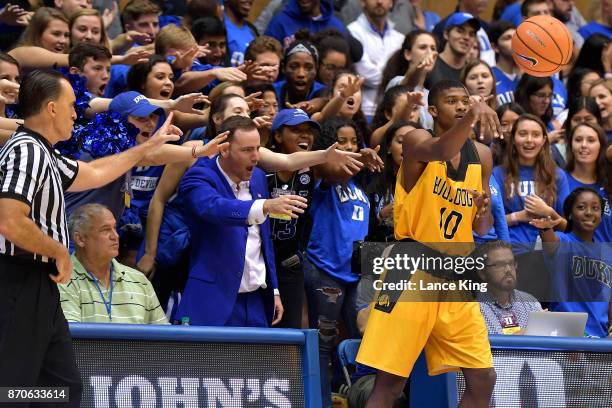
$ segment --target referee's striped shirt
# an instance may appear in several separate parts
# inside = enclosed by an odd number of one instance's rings
[[[0,198],[8,198],[22,201],[30,207],[30,217],[33,221],[44,233],[67,247],[69,243],[69,238],[63,191],[68,189],[77,176],[78,170],[78,162],[64,157],[41,135],[21,125],[0,150]],[[18,247],[0,234],[0,254],[8,255],[48,262],[48,257],[37,254],[33,254]]]

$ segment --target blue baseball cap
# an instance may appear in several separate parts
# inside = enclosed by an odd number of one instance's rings
[[[320,125],[315,121],[311,119],[306,112],[301,109],[281,109],[276,115],[273,121],[271,131],[275,132],[283,126],[296,126],[304,123],[308,123],[317,130],[320,130]]]
[[[456,12],[451,15],[447,20],[444,27],[445,30],[448,30],[453,27],[460,26],[465,25],[463,24],[469,23],[473,27],[475,31],[478,31],[481,27],[479,20],[472,15],[468,13],[460,12]]]
[[[148,99],[143,95],[134,91],[129,91],[119,94],[114,97],[109,106],[109,110],[125,115],[130,115],[138,117],[146,117],[153,113],[157,113],[161,118],[165,113],[163,109],[150,103]]]

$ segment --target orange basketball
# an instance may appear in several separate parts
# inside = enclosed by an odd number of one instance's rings
[[[563,66],[569,63],[573,49],[573,41],[570,32],[562,22],[552,16],[538,15],[526,20],[518,26],[512,38],[513,59],[524,71],[533,76],[542,77],[550,76],[560,71]]]

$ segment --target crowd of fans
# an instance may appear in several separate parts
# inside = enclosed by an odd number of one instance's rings
[[[21,124],[18,96],[20,77],[36,69],[56,69],[70,81],[76,96],[73,138],[55,146],[64,156],[85,161],[116,154],[149,139],[169,116],[182,133],[181,143],[167,144],[119,179],[99,189],[65,194],[75,264],[71,282],[59,288],[67,321],[129,323],[235,324],[232,297],[200,299],[213,285],[238,294],[245,311],[254,306],[249,290],[268,287],[274,315],[262,321],[245,319],[255,325],[319,329],[324,401],[329,401],[331,379],[326,372],[340,336],[359,337],[367,318],[362,315],[369,298],[360,293],[360,274],[353,256],[356,241],[393,241],[393,196],[402,154],[402,136],[417,128],[431,129],[436,112],[427,105],[429,90],[442,80],[459,80],[471,95],[483,96],[497,113],[504,133],[498,139],[474,130],[474,138],[490,146],[495,166],[490,183],[494,227],[485,236],[475,235],[489,261],[479,277],[492,289],[478,299],[490,333],[521,333],[530,311],[542,310],[537,286],[531,294],[517,289],[517,279],[530,280],[521,270],[555,270],[550,286],[565,295],[544,306],[556,311],[587,311],[587,336],[609,336],[611,255],[603,250],[581,254],[609,265],[599,274],[576,274],[567,255],[557,248],[568,243],[612,243],[611,176],[612,149],[612,0],[603,0],[588,23],[570,0],[497,0],[492,21],[482,20],[487,0],[459,0],[455,12],[443,18],[422,8],[420,0],[270,1],[255,23],[248,21],[252,0],[128,1],[80,0],[16,0],[0,10],[0,139],[3,144]],[[256,127],[261,147],[245,146],[243,162],[229,162],[223,153],[218,167],[240,200],[255,199],[256,172],[247,199],[224,166],[243,163],[250,173],[255,165],[263,169],[270,202],[242,217],[248,220],[248,236],[261,244],[232,253],[234,234],[235,220],[222,214],[223,202],[206,202],[203,186],[216,183],[197,173],[208,166],[215,171],[215,156],[237,142],[236,131],[249,132]],[[552,15],[564,22],[574,38],[573,61],[556,76],[541,78],[523,74],[512,58],[511,37],[522,19],[541,14]],[[242,281],[233,288],[224,287],[223,266],[233,267],[238,256],[239,282],[244,263],[264,268],[261,282]],[[296,218],[282,214],[281,204],[291,206]],[[305,200],[276,201],[288,194]],[[202,256],[220,257],[212,267]]]

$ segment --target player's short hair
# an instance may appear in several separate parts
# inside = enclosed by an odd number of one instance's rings
[[[525,0],[521,5],[521,16],[525,18],[526,16],[527,18],[528,8],[533,5],[544,3],[548,3],[548,0]]]
[[[465,87],[460,81],[454,80],[441,80],[436,83],[430,90],[428,97],[428,106],[435,106],[439,98],[443,93],[449,89],[460,88],[465,90],[468,95],[470,94]]]
[[[88,231],[91,226],[91,220],[94,216],[106,211],[111,211],[106,206],[96,203],[90,203],[78,207],[72,212],[68,220],[68,228],[71,239],[74,240],[76,233],[82,233]]]
[[[39,113],[48,102],[58,100],[61,95],[62,90],[61,85],[62,80],[66,81],[63,75],[57,71],[49,69],[37,69],[27,74],[23,79],[20,86],[19,97],[19,107],[22,119],[26,119]]]
[[[276,39],[272,37],[263,35],[261,36],[257,37],[250,43],[245,52],[245,60],[252,60],[254,61],[257,55],[266,52],[271,52],[279,56],[282,61],[283,51],[281,43]]]
[[[215,16],[207,17],[200,18],[193,22],[191,30],[196,42],[200,43],[205,36],[220,36],[227,37],[227,31],[225,26],[223,22]]]

